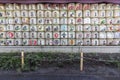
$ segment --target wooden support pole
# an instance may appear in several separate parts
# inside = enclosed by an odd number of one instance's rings
[[[83,52],[81,52],[80,55],[80,71],[83,71]]]
[[[22,51],[21,54],[21,67],[23,70],[24,66],[24,51]]]

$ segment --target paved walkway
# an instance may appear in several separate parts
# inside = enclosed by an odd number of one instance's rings
[[[19,74],[13,75],[9,75],[11,74],[7,75],[0,75],[0,80],[119,80],[120,78],[120,77],[102,77],[94,75],[77,75],[79,74],[75,75],[76,74],[72,75],[70,74],[68,75],[62,75],[64,74],[60,75],[46,75],[32,74],[26,74],[22,75],[24,74],[21,74],[17,75]]]
[[[58,76],[53,75],[55,76],[45,75],[38,75],[40,76],[36,75],[38,76],[32,75],[27,76],[29,75],[26,76],[22,76],[18,75],[20,76],[0,76],[0,80],[105,80],[103,78],[95,76],[70,76],[72,75],[66,76],[59,76],[57,75]]]

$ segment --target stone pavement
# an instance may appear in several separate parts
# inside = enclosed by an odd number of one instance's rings
[[[94,75],[86,75],[72,74],[55,74],[57,75],[53,74],[55,75],[51,74],[48,74],[44,75],[46,74],[42,75],[43,74],[29,73],[26,74],[22,73],[24,74],[21,73],[19,74],[0,74],[0,80],[119,80],[120,78],[120,77],[109,77],[111,76],[107,77],[100,76]]]

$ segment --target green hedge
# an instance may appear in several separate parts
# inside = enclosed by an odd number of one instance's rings
[[[34,53],[30,52],[32,53],[25,53],[25,64],[23,69],[21,69],[21,54],[19,53],[1,53],[0,56],[0,70],[11,70],[26,71],[33,71],[39,69],[45,61],[50,64],[53,62],[55,62],[55,65],[56,63],[58,67],[60,67],[64,65],[63,62],[69,61],[67,62],[71,63],[72,62],[73,64],[73,61],[79,61],[80,57],[80,54],[79,53],[75,54],[69,53],[71,54],[59,53],[45,53],[37,52],[39,53]],[[104,62],[105,64],[109,64],[118,65],[116,66],[120,68],[120,55],[118,54],[114,55],[116,54],[100,54],[94,53],[90,53],[88,54],[84,54],[85,57],[88,58],[88,60],[86,59],[83,61],[89,62],[89,57],[90,58],[93,59],[97,59],[99,62],[99,60],[103,60],[106,59],[111,61],[109,62]],[[94,60],[93,61],[94,63]]]
[[[72,55],[70,53],[68,57],[68,54],[60,53],[43,53],[39,52],[37,53],[25,53],[25,64],[23,69],[21,69],[21,54],[19,53],[1,53],[0,56],[0,70],[20,70],[18,69],[25,71],[30,71],[35,70],[39,68],[41,66],[42,62],[46,62],[44,61],[50,62],[54,61],[58,62],[58,65],[62,65],[60,64],[61,60],[62,62],[66,60],[67,59],[73,60],[72,59],[75,57]]]

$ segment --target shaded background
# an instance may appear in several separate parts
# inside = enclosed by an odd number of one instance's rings
[[[0,0],[0,3],[46,3],[44,2],[51,3],[66,3],[73,2],[86,3],[104,3],[102,2],[107,3],[118,3],[119,5],[120,1],[120,0]]]

